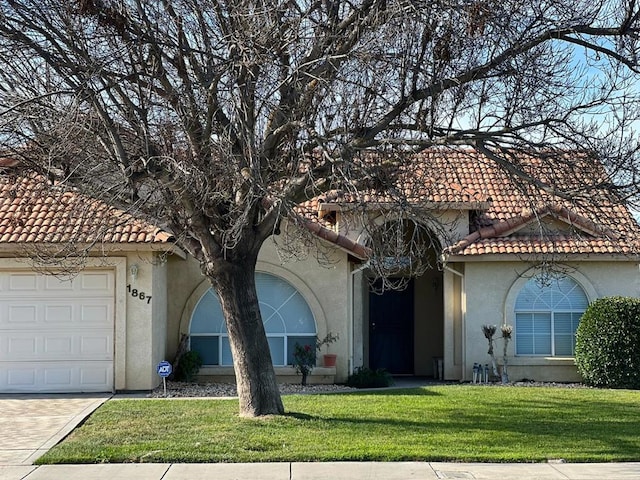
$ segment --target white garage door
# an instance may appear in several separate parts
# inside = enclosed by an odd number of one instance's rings
[[[102,270],[86,270],[70,281],[26,271],[0,271],[0,392],[6,393],[27,392],[103,392],[113,390],[114,326],[114,275],[112,271]]]

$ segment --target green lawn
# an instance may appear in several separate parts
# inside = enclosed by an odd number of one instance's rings
[[[431,461],[534,462],[561,458],[572,462],[640,460],[640,391],[618,390],[545,388],[515,388],[455,385],[414,389],[327,395],[296,395],[283,397],[288,415],[258,419],[245,419],[237,416],[237,400],[113,400],[106,403],[66,440],[40,459],[39,463],[135,462],[260,462],[283,461],[385,461],[418,460]]]

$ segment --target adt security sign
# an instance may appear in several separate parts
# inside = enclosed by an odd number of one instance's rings
[[[162,377],[164,394],[165,398],[167,396],[166,383],[166,379],[172,372],[172,365],[168,361],[164,360],[157,365],[157,372],[160,377]]]
[[[165,378],[172,374],[172,365],[168,361],[164,360],[157,365],[157,372],[160,377]]]

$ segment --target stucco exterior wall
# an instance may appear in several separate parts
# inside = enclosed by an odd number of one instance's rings
[[[133,252],[127,254],[127,265],[124,283],[116,287],[124,290],[126,298],[126,378],[124,386],[117,389],[132,390],[142,390],[151,389],[158,385],[160,380],[155,369],[158,362],[163,359],[165,348],[164,333],[166,322],[166,286],[163,280],[165,267],[159,263],[154,252]]]
[[[425,274],[415,279],[414,314],[414,374],[420,376],[434,376],[433,357],[444,357],[444,336],[443,307],[443,290],[442,273],[437,270],[428,270]]]
[[[281,277],[296,287],[307,302],[314,316],[319,338],[324,337],[329,331],[340,336],[336,343],[329,346],[331,353],[337,353],[338,357],[335,373],[336,381],[344,381],[347,375],[349,362],[350,317],[349,264],[346,253],[336,250],[332,255],[330,264],[326,266],[319,264],[312,252],[307,259],[287,262],[283,264],[278,255],[273,241],[269,239],[265,243],[260,253],[257,266],[257,271],[265,272]],[[208,281],[201,274],[198,263],[192,259],[169,258],[167,264],[167,326],[166,349],[168,359],[173,361],[181,334],[188,333],[191,315],[199,299],[209,287]],[[225,379],[229,379],[229,369],[224,367],[206,368],[202,373],[208,376],[224,375]],[[282,368],[282,375],[291,375],[290,369]],[[326,370],[316,370],[320,373],[327,374]]]
[[[156,257],[152,265],[153,285],[152,314],[151,323],[153,343],[152,348],[152,373],[156,381],[151,383],[160,382],[156,369],[159,362],[167,359],[165,358],[167,335],[167,298],[169,290],[167,288],[167,265],[165,259]]]
[[[463,332],[466,313],[466,300],[464,286],[464,264],[448,266],[443,272],[443,306],[444,340],[444,379],[458,380],[463,378],[463,371],[465,354]]]
[[[464,279],[466,302],[465,323],[463,331],[466,363],[462,373],[462,380],[470,380],[472,376],[473,362],[490,363],[490,358],[487,352],[488,344],[481,331],[482,324],[515,324],[514,303],[518,293],[533,273],[523,262],[473,262],[465,264]],[[567,273],[579,283],[591,301],[604,296],[619,295],[636,297],[640,296],[640,276],[638,266],[635,262],[604,262],[587,261],[564,264]],[[511,341],[508,349],[509,375],[511,380],[531,379],[542,381],[580,381],[572,358],[529,356],[514,356],[514,342]],[[497,341],[497,355],[500,364],[502,353],[502,340]]]

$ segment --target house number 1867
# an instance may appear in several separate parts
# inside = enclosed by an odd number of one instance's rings
[[[144,291],[140,291],[137,289],[131,287],[131,285],[127,285],[127,290],[130,294],[133,297],[138,299],[142,301],[146,301],[147,305],[148,303],[149,305],[152,298],[152,296],[148,295],[146,295]]]

